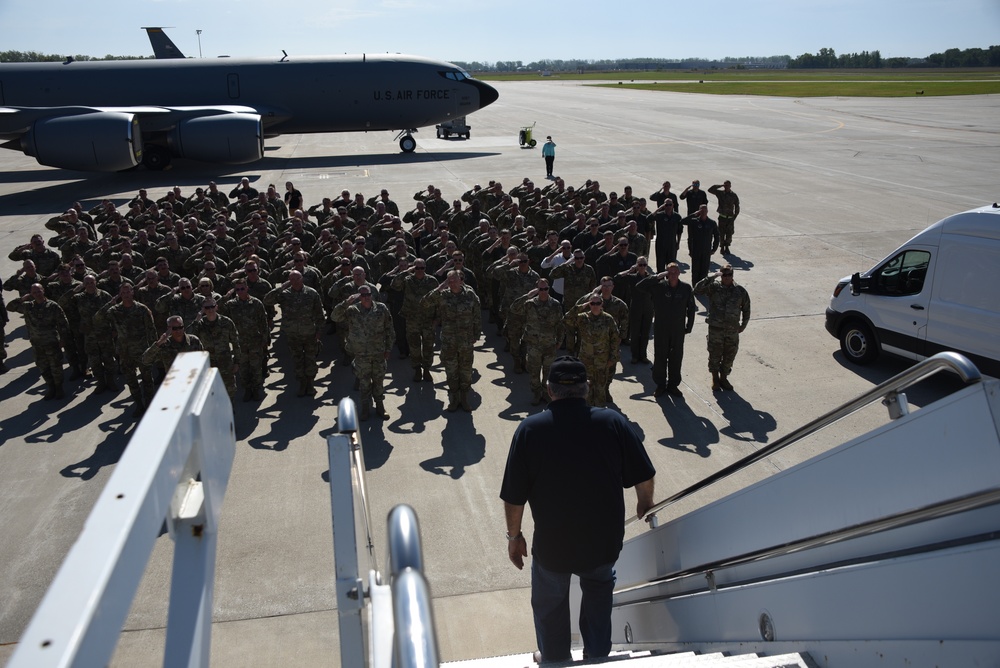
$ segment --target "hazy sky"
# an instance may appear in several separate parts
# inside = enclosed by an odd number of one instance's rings
[[[622,2],[509,0],[494,3],[465,0],[227,0],[0,0],[0,50],[36,51],[64,55],[151,55],[142,25],[174,26],[168,33],[186,56],[198,56],[199,45],[195,30],[200,29],[202,55],[265,56],[287,51],[291,55],[398,52],[449,60],[492,62],[497,60],[594,59],[626,57],[701,58],[784,55],[796,56],[830,46],[839,54],[879,49],[883,57],[904,56],[919,57],[953,48],[987,47],[1000,42],[1000,0],[718,0],[714,1],[636,0]]]

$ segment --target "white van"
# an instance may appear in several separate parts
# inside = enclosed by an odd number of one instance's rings
[[[838,283],[826,313],[826,329],[841,342],[841,349],[848,360],[860,364],[872,362],[882,350],[917,361],[942,351],[954,351],[967,356],[984,373],[1000,378],[1000,207],[997,203],[944,218],[919,233],[865,273],[846,277]]]

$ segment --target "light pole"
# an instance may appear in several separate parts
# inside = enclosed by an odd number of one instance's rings
[[[202,56],[202,52],[201,43],[200,37],[202,33],[202,29],[196,29],[197,39],[198,37],[199,54],[199,58],[203,57]]]

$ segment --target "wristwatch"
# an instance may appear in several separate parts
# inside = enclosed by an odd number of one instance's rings
[[[518,532],[517,534],[513,536],[508,532],[507,531],[506,536],[506,537],[508,541],[512,541],[517,540],[523,537],[523,533],[522,532]]]

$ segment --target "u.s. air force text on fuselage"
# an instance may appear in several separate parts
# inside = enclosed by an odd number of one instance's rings
[[[375,101],[395,101],[426,100],[449,100],[451,91],[448,89],[405,89],[401,90],[394,90],[374,91],[373,96]]]

